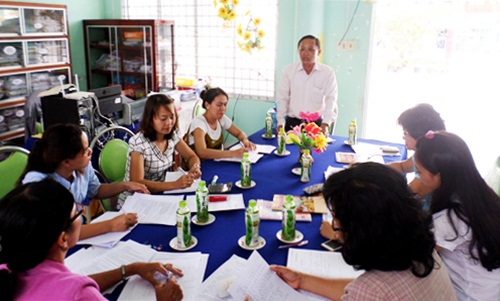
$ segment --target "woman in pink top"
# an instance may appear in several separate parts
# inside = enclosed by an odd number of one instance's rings
[[[74,274],[65,267],[64,259],[68,250],[76,244],[81,226],[81,210],[77,210],[77,206],[70,191],[52,179],[48,179],[23,185],[15,189],[0,201],[0,295],[3,300],[107,300],[101,295],[100,290],[105,290],[125,278],[136,274],[149,281],[155,288],[158,300],[182,300],[182,292],[174,277],[165,284],[158,283],[153,276],[156,271],[166,275],[168,270],[177,275],[182,275],[181,271],[168,264],[154,263],[132,263],[113,270],[88,276]]]

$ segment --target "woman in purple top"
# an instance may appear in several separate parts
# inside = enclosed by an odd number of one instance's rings
[[[0,200],[0,295],[2,300],[106,300],[101,294],[99,290],[105,290],[125,278],[137,274],[155,286],[157,298],[163,300],[182,300],[182,292],[174,277],[165,284],[158,283],[154,278],[154,273],[158,272],[167,275],[167,269],[177,275],[182,275],[181,271],[168,264],[154,263],[132,263],[113,270],[88,276],[74,274],[64,266],[64,259],[68,250],[76,244],[81,226],[81,210],[77,210],[77,206],[70,191],[51,178],[23,185],[17,188]]]

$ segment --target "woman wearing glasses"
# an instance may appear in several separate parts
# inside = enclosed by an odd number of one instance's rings
[[[73,247],[77,242],[81,225],[81,211],[77,211],[72,194],[60,184],[49,178],[38,182],[26,184],[16,188],[0,201],[0,295],[3,300],[106,300],[100,293],[123,279],[132,275],[138,275],[154,285],[158,300],[182,300],[182,292],[174,277],[165,284],[158,283],[154,278],[154,273],[158,272],[165,275],[170,271],[177,275],[182,276],[182,272],[168,264],[154,263],[132,263],[119,268],[87,277],[82,275],[74,274],[65,267],[64,259],[69,248]]]
[[[30,154],[22,183],[28,183],[42,180],[48,177],[52,178],[71,191],[76,202],[82,204],[88,204],[91,199],[99,199],[112,197],[124,191],[136,191],[144,193],[150,193],[145,185],[133,182],[126,182],[107,184],[101,184],[98,179],[90,162],[92,151],[88,148],[89,144],[87,136],[79,126],[71,124],[57,124],[50,127],[44,132],[42,137],[35,145]],[[137,223],[137,215],[133,213],[128,213],[107,221],[84,225],[80,235],[80,240],[108,232],[115,232],[124,231]]]
[[[274,272],[295,289],[304,289],[334,300],[417,300],[421,301],[442,300],[457,300],[445,267],[434,250],[435,244],[430,222],[402,175],[387,166],[375,163],[354,164],[351,168],[334,174],[328,178],[324,185],[323,194],[329,205],[334,218],[332,222],[336,237],[344,245],[340,251],[345,261],[356,269],[361,269],[366,271],[356,279],[328,279],[306,274],[279,266],[270,266]]]

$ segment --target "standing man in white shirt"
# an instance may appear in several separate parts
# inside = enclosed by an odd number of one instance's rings
[[[281,77],[278,92],[278,99],[277,114],[278,130],[285,125],[285,132],[305,121],[299,118],[299,112],[317,112],[323,117],[316,122],[327,136],[330,124],[334,124],[337,118],[338,110],[337,102],[338,90],[335,74],[332,68],[316,61],[321,52],[320,41],[315,36],[307,35],[298,40],[298,51],[301,62],[292,63],[284,68]]]

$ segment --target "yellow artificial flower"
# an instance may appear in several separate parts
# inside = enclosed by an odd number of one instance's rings
[[[324,151],[327,145],[327,138],[323,135],[318,135],[314,140],[315,147],[314,148],[319,151],[322,152]]]
[[[232,4],[235,6],[239,4],[239,0],[232,0]]]
[[[243,33],[242,26],[240,23],[237,28],[237,34],[240,36],[242,36]]]
[[[226,17],[227,19],[227,13],[228,13],[226,8],[224,7],[220,7],[218,12],[218,16],[225,19]]]
[[[218,6],[217,5],[217,1],[215,0],[213,0],[214,7]]]
[[[230,0],[220,0],[220,3],[223,5],[227,5],[229,1]]]
[[[263,38],[265,36],[265,32],[263,30],[259,30],[257,31],[257,35],[259,38]]]
[[[248,44],[244,44],[243,46],[243,50],[249,53],[251,53],[251,48]]]
[[[249,40],[251,36],[251,33],[249,31],[245,31],[244,36],[243,34],[243,39],[245,40]]]
[[[237,16],[235,12],[233,11],[231,11],[227,16],[227,20],[234,20],[236,17]]]
[[[288,137],[294,144],[298,145],[302,145],[302,140],[294,134],[292,133],[288,133]]]
[[[254,26],[259,26],[261,23],[261,19],[258,17],[257,17],[253,19],[253,22]]]

